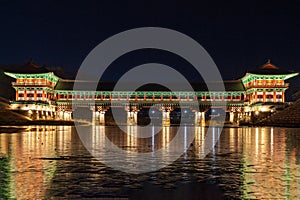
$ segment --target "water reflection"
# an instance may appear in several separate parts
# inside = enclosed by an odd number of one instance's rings
[[[130,175],[114,171],[106,167],[99,161],[93,159],[83,146],[76,132],[74,127],[62,126],[31,126],[17,128],[11,127],[9,133],[4,133],[0,127],[0,143],[0,199],[14,198],[19,199],[39,199],[57,197],[67,198],[71,195],[81,198],[88,194],[103,194],[127,196],[133,195],[132,190],[147,190],[143,184],[147,182],[161,187],[160,192],[165,188],[173,188],[174,193],[184,182],[194,183],[214,183],[224,191],[224,196],[230,198],[258,199],[265,198],[283,198],[300,199],[300,142],[299,128],[232,128],[224,129],[218,142],[213,150],[206,158],[202,159],[205,149],[206,128],[188,126],[183,129],[181,147],[183,147],[182,157],[172,164],[156,172],[139,175]],[[163,127],[157,134],[154,127],[151,127],[151,138],[138,138],[139,130],[137,126],[126,126],[127,131],[131,134],[126,134],[116,127],[92,126],[86,136],[91,141],[91,148],[104,155],[107,145],[104,138],[109,138],[115,145],[123,149],[128,154],[120,162],[133,160],[133,155],[146,152],[154,156],[157,149],[166,148],[162,155],[166,159],[171,156],[173,150],[168,147],[179,127]],[[187,135],[192,132],[195,137],[192,145],[188,144]],[[216,139],[218,135],[218,129],[212,129],[212,138]]]
[[[240,133],[242,134],[243,140],[243,144],[242,149],[243,153],[242,158],[243,168],[242,170],[244,183],[242,187],[243,191],[243,198],[250,198],[283,198],[300,199],[300,172],[299,163],[296,162],[299,157],[299,143],[294,148],[287,140],[300,138],[296,135],[298,131],[297,129],[275,128],[261,128],[249,129],[241,129]]]
[[[4,175],[8,180],[1,180],[1,183],[7,183],[1,187],[6,189],[5,197],[17,199],[34,199],[37,197],[43,197],[46,189],[48,187],[55,172],[56,166],[56,161],[54,160],[50,161],[42,158],[56,157],[56,146],[61,144],[64,145],[64,141],[58,140],[62,143],[57,143],[56,127],[46,126],[32,126],[24,128],[22,133],[4,133],[0,134],[0,154],[2,167],[6,164],[6,170],[2,173],[8,173]],[[7,159],[7,163],[2,162]]]

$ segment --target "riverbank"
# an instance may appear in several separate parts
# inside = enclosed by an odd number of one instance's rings
[[[260,126],[266,126],[285,127],[300,127],[300,99],[299,99],[290,106],[285,109],[281,111],[277,111],[277,112],[262,120],[255,124],[255,125]]]

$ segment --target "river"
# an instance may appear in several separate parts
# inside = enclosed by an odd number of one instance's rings
[[[224,128],[214,149],[206,156],[202,155],[205,138],[206,129],[202,127],[186,127],[185,130],[193,134],[195,138],[192,145],[175,161],[155,171],[138,174],[127,173],[106,165],[101,159],[95,159],[83,145],[74,126],[29,126],[25,127],[0,127],[0,199],[82,199],[87,198],[108,199],[112,198],[127,199],[252,199],[272,198],[300,199],[300,128],[256,127]],[[96,126],[91,131],[92,143],[99,151],[103,158],[106,151],[102,150],[103,140],[107,138],[124,151],[136,153],[132,156],[145,152],[153,152],[167,145],[176,136],[177,127],[165,127],[156,135],[149,138],[139,139],[133,139],[116,127],[108,126]],[[167,159],[170,155],[166,151],[163,158]],[[133,127],[128,125],[127,129],[134,132]]]

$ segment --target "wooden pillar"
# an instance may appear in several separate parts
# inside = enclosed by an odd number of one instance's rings
[[[16,101],[18,101],[19,97],[19,93],[17,89],[16,91]]]
[[[285,100],[285,96],[283,95],[285,95],[283,90],[282,93],[282,101],[284,104]]]
[[[266,102],[266,92],[264,90],[263,95],[263,102]]]
[[[24,101],[27,101],[27,92],[28,91],[24,90]]]
[[[42,101],[45,101],[45,93],[44,92],[46,91],[42,90]]]
[[[275,104],[276,100],[276,92],[273,92],[273,101]]]
[[[37,92],[38,91],[34,90],[34,101],[37,101]]]

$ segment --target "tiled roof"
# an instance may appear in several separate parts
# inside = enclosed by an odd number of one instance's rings
[[[29,62],[21,64],[11,65],[6,65],[1,67],[4,71],[12,73],[18,73],[31,74],[46,73],[50,72],[49,70],[44,67],[40,66],[36,64],[31,60]]]
[[[281,75],[281,74],[283,75],[296,73],[296,72],[288,70],[281,69],[277,67],[270,62],[270,60],[268,60],[268,62],[262,66],[258,68],[252,69],[254,70],[250,70],[247,72],[252,74],[267,75]]]
[[[241,81],[242,80],[235,80],[231,81],[224,81],[224,86],[226,91],[244,91],[245,89]],[[170,90],[163,86],[156,84],[147,84],[140,87],[136,90],[139,91],[170,91]],[[72,80],[64,80],[60,79],[57,84],[55,88],[55,90],[73,90],[74,82],[76,81]],[[115,82],[100,82],[97,86],[97,91],[113,91],[116,84]],[[81,81],[79,85],[77,85],[79,89],[77,90],[90,90],[95,86],[95,82],[91,82],[85,81],[86,82],[82,82]],[[193,86],[194,91],[208,91],[207,85],[204,83],[198,82],[200,83],[191,83],[192,88]],[[178,83],[171,83],[170,86],[172,90],[181,91],[186,91],[186,89],[182,84]],[[210,89],[213,91],[220,91],[219,87],[223,84],[215,82],[211,82],[210,84],[209,82]],[[131,88],[135,88],[136,84],[130,83],[126,83],[124,89],[119,89],[122,91],[131,91]]]

